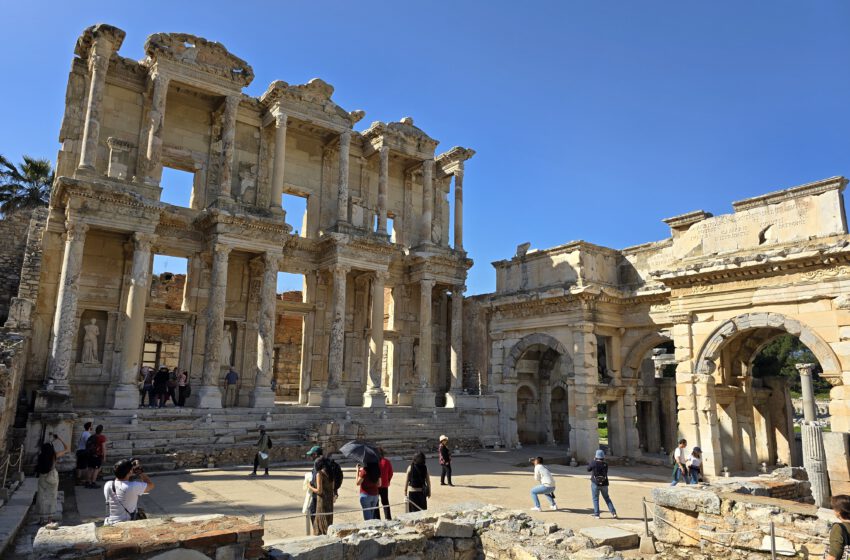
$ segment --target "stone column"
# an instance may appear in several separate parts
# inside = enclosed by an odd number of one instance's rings
[[[817,419],[817,413],[815,400],[812,381],[812,374],[815,364],[809,363],[800,363],[795,366],[800,376],[804,418],[805,422],[815,422]]]
[[[271,388],[272,368],[273,363],[277,296],[276,295],[277,276],[279,269],[279,261],[281,254],[266,252],[264,256],[264,268],[260,299],[260,306],[258,320],[257,355],[254,389],[252,393],[250,403],[252,407],[260,407],[269,408],[275,405],[275,395]]]
[[[423,161],[423,201],[420,230],[420,243],[427,244],[432,243],[432,228],[434,199],[433,176],[434,160],[431,159]]]
[[[121,321],[123,325],[120,377],[114,391],[113,409],[138,409],[139,395],[137,383],[140,367],[140,361],[145,333],[145,310],[149,289],[151,266],[151,247],[157,236],[138,232],[133,235],[134,248],[131,273],[125,310]]]
[[[427,410],[435,407],[435,392],[430,386],[431,382],[432,364],[432,292],[436,283],[435,279],[422,279],[420,285],[420,339],[417,366],[418,382],[419,386],[414,396],[414,404],[416,408]]]
[[[462,162],[454,173],[455,181],[455,196],[454,219],[454,246],[455,250],[463,250],[463,182],[464,170]]]
[[[53,323],[53,339],[48,368],[48,389],[70,395],[68,376],[73,358],[72,353],[74,340],[77,333],[77,307],[79,278],[81,270],[85,240],[89,225],[76,221],[67,221],[66,226],[66,237],[61,274]]]
[[[572,451],[580,463],[590,461],[599,447],[596,389],[598,379],[596,338],[593,325],[586,324],[578,327],[574,332],[575,385],[574,390],[575,418],[572,422],[576,438],[576,444]]]
[[[113,46],[111,42],[102,38],[98,38],[92,47],[89,59],[90,80],[88,97],[81,148],[81,155],[78,169],[91,171],[95,170],[99,137],[103,94],[109,63],[113,50]]]
[[[389,147],[383,146],[380,150],[380,169],[378,185],[378,193],[377,202],[378,206],[377,233],[383,235],[387,235],[387,191],[389,167]]]
[[[348,211],[349,189],[348,183],[349,173],[349,155],[350,149],[351,131],[345,131],[340,135],[339,144],[339,166],[338,189],[338,199],[337,222],[348,223]]]
[[[625,449],[624,456],[634,458],[641,456],[639,436],[635,421],[637,414],[637,404],[636,399],[637,379],[624,380],[625,390],[623,400],[623,411],[625,435]],[[657,424],[659,414],[655,413],[651,420]],[[649,441],[649,435],[647,434],[647,441]],[[659,431],[655,429],[656,433]]]
[[[275,120],[275,147],[273,163],[272,180],[272,196],[270,204],[270,208],[277,209],[282,208],[282,198],[284,186],[284,179],[288,115],[284,112],[278,109],[273,113]]]
[[[458,399],[462,391],[463,367],[462,349],[463,305],[463,294],[466,288],[465,286],[455,286],[452,288],[451,309],[451,339],[450,343],[451,351],[450,363],[451,383],[450,389],[446,395],[446,407],[456,407]]]
[[[161,177],[162,136],[166,106],[167,90],[171,79],[159,73],[152,75],[152,99],[148,117],[148,134],[146,152],[146,167],[145,180],[146,184],[158,185]]]
[[[338,264],[332,266],[331,270],[333,277],[333,293],[332,297],[333,315],[329,344],[327,382],[326,388],[322,395],[322,407],[344,407],[346,403],[345,392],[340,386],[344,362],[345,330],[346,300],[346,281],[349,268]]]
[[[384,314],[384,297],[385,283],[389,275],[386,271],[376,271],[372,283],[372,299],[371,332],[369,347],[369,386],[364,394],[363,407],[378,408],[386,406],[386,394],[382,388],[383,366]]]
[[[228,264],[228,259],[231,247],[219,242],[215,242],[212,248],[212,266],[206,316],[206,325],[204,349],[204,363],[202,375],[202,385],[198,392],[198,408],[221,408],[222,404],[221,390],[219,386],[221,374],[221,347],[224,325]]]
[[[830,488],[826,455],[823,443],[823,435],[819,425],[806,420],[801,427],[802,431],[803,455],[803,465],[808,475],[815,504],[821,508],[830,508]],[[836,460],[842,459],[836,456]]]
[[[223,116],[222,131],[222,146],[221,183],[219,193],[219,199],[223,199],[228,200],[232,199],[231,192],[234,159],[237,111],[241,95],[236,95],[226,96]]]
[[[319,271],[312,271],[305,274],[306,294],[305,302],[311,305],[314,310],[308,312],[304,319],[303,327],[301,367],[301,375],[299,389],[299,404],[308,404],[309,400],[309,395],[312,388],[313,346],[316,313],[315,309],[317,288]]]

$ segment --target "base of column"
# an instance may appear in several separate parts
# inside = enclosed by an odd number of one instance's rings
[[[273,408],[275,405],[275,395],[270,387],[256,387],[250,395],[249,406],[256,408]]]
[[[307,393],[307,405],[320,406],[322,402],[323,389],[309,389]]]
[[[220,388],[216,386],[201,386],[198,391],[196,408],[218,409],[222,408],[222,394]]]
[[[411,406],[413,403],[413,393],[409,391],[398,392],[397,401],[395,404],[402,406]]]
[[[324,408],[344,408],[346,405],[346,390],[339,388],[335,389],[328,389],[322,392],[321,405]]]
[[[450,391],[445,393],[446,403],[445,408],[457,408],[461,396],[462,396],[460,392],[456,391]]]
[[[418,409],[423,410],[431,410],[436,408],[436,394],[432,389],[422,388],[416,391],[413,395],[413,406]]]
[[[387,395],[380,387],[366,391],[363,395],[363,407],[372,408],[383,408],[387,406]]]
[[[138,386],[130,384],[120,384],[115,387],[114,393],[111,400],[113,409],[120,410],[139,409],[140,397]]]

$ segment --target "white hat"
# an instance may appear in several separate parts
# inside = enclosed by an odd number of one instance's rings
[[[439,439],[439,441],[447,441],[449,438],[445,435],[441,435]]]

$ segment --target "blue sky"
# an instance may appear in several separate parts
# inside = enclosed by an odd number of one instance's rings
[[[89,24],[106,21],[128,31],[121,54],[140,59],[145,36],[158,31],[183,31],[219,41],[252,65],[257,77],[245,93],[259,95],[274,78],[298,84],[319,76],[336,87],[335,99],[344,107],[368,112],[358,130],[377,120],[396,120],[408,114],[446,149],[456,144],[474,148],[478,153],[467,165],[465,179],[465,247],[476,263],[468,282],[471,294],[493,290],[495,281],[490,262],[511,256],[519,242],[542,248],[578,239],[620,248],[668,236],[661,219],[696,209],[729,213],[732,201],[834,175],[850,174],[847,132],[850,124],[850,3],[838,0],[796,1],[683,1],[437,2],[315,2],[146,2],[143,9],[138,2],[5,2],[7,26],[0,38],[6,87],[0,88],[0,152],[16,161],[23,153],[55,159],[67,77],[76,37]]]

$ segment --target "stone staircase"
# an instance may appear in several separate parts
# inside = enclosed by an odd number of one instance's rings
[[[264,424],[273,443],[271,462],[304,461],[306,452],[313,444],[320,444],[331,454],[348,440],[363,439],[383,447],[389,456],[409,458],[417,451],[433,452],[437,448],[439,436],[444,433],[450,437],[452,449],[476,449],[482,446],[483,429],[457,409],[438,409],[434,412],[420,412],[408,407],[389,407],[382,411],[353,407],[340,410],[329,410],[318,407],[279,405],[272,409],[237,408],[214,410],[182,408],[123,410],[79,410],[72,441],[77,443],[84,422],[90,420],[96,425],[103,424],[108,443],[105,473],[119,459],[132,457],[140,460],[148,472],[162,472],[188,468],[248,464],[253,461],[259,426]]]

